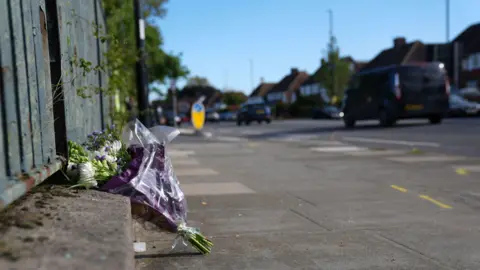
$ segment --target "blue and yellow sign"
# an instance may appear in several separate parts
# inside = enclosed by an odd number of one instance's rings
[[[191,110],[191,122],[193,126],[196,130],[200,130],[203,128],[205,121],[205,108],[201,102],[196,102],[198,103],[194,103]]]

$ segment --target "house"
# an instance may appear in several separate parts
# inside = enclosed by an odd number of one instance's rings
[[[386,49],[382,51],[370,61],[361,68],[364,69],[368,69],[391,65],[396,65],[405,64],[411,62],[422,62],[426,60],[426,52],[425,45],[419,41],[415,41],[407,43],[405,37],[398,37],[393,40],[393,47]]]
[[[405,37],[398,37],[394,39],[393,47],[382,51],[373,59],[365,65],[362,69],[368,69],[383,66],[397,64],[403,64],[415,62],[440,62],[444,64],[451,82],[461,88],[469,87],[476,88],[480,88],[480,22],[470,26],[462,32],[449,43],[438,43],[426,44],[419,41],[415,41],[407,43]]]
[[[470,26],[458,35],[452,42],[456,43],[460,45],[453,49],[456,53],[459,59],[460,60],[455,62],[459,65],[458,80],[459,87],[462,88],[467,87],[480,89],[480,23],[478,23]]]
[[[351,56],[345,56],[347,57],[342,57],[341,60],[348,62],[350,67],[350,71],[353,73],[357,72],[363,68],[368,62],[364,61],[358,61],[354,60]]]
[[[291,104],[296,100],[297,94],[299,90],[301,85],[307,80],[309,76],[307,72],[300,71],[296,68],[292,68],[290,74],[287,75],[270,89],[266,95],[267,99],[267,103],[271,104],[275,104],[281,102],[287,104]]]
[[[262,77],[260,84],[252,91],[252,92],[249,96],[247,102],[248,103],[255,103],[264,102],[266,97],[265,98],[266,95],[272,88],[275,84],[276,83],[265,83]]]
[[[320,66],[315,72],[308,77],[300,87],[299,91],[301,96],[308,97],[316,96],[320,97],[322,101],[327,103],[331,100],[329,98],[326,90],[317,80],[320,70]]]

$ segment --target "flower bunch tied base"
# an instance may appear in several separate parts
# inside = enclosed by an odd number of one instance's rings
[[[178,226],[177,232],[178,236],[173,246],[174,248],[178,240],[178,237],[181,237],[183,241],[184,240],[188,241],[191,245],[193,247],[201,253],[205,255],[210,253],[213,246],[213,242],[212,242],[205,237],[199,230],[199,229],[191,227],[187,227],[185,223],[183,223]]]

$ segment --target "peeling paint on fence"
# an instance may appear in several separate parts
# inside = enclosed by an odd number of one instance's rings
[[[107,47],[94,36],[94,23],[105,29],[105,19],[100,0],[77,1],[57,0],[5,0],[0,2],[0,124],[0,208],[4,207],[61,168],[62,164],[57,160],[57,155],[63,156],[67,155],[66,140],[83,141],[88,133],[103,128],[108,121],[109,104],[108,99],[98,94],[89,99],[85,99],[77,95],[77,90],[83,86],[106,87],[108,76],[104,73],[90,73],[83,76],[76,76],[72,72],[79,71],[77,67],[72,67],[71,62],[72,57],[78,57],[90,62],[95,66],[99,64]]]

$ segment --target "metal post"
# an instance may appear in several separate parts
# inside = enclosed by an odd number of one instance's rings
[[[446,42],[448,43],[450,39],[449,40],[450,24],[450,7],[449,0],[446,0]]]
[[[134,0],[134,11],[136,31],[135,32],[136,36],[137,48],[139,54],[136,63],[136,74],[138,107],[139,115],[139,119],[146,127],[150,126],[150,122],[148,100],[148,90],[145,66],[145,22],[142,17],[141,6],[141,0]]]
[[[173,123],[174,127],[177,127],[177,121],[176,123],[177,113],[177,103],[176,86],[176,79],[172,78],[171,81],[171,85],[170,85],[172,93],[172,105],[173,119]]]

